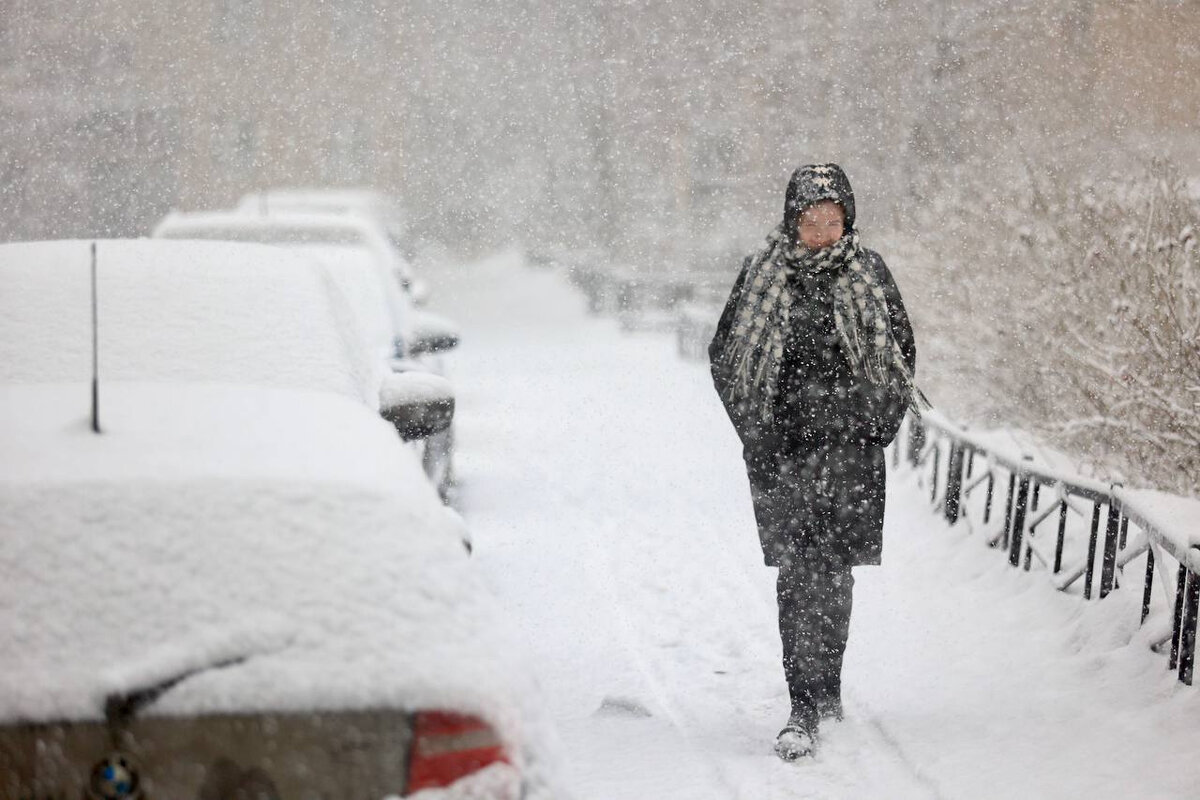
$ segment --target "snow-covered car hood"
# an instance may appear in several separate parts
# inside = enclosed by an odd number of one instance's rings
[[[388,426],[359,403],[330,393],[234,386],[113,384],[101,386],[101,436],[88,429],[85,385],[0,387],[0,575],[0,722],[100,719],[107,693],[129,691],[190,669],[244,655],[241,664],[200,672],[167,692],[146,714],[435,707],[475,711],[505,729],[513,721],[505,704],[521,679],[483,589],[461,545],[462,521],[438,501],[413,452],[400,444]]]

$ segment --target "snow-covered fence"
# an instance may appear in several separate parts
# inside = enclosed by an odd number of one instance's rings
[[[728,290],[728,276],[703,273],[662,274],[641,272],[636,270],[604,269],[591,266],[574,266],[568,273],[572,283],[587,297],[589,313],[615,316],[622,330],[631,331],[657,330],[675,332],[679,356],[691,360],[707,360],[707,347],[715,332],[716,324]]]
[[[931,411],[918,420],[910,418],[892,453],[897,465],[903,458],[928,477],[931,503],[952,525],[965,520],[982,528],[988,545],[1007,552],[1009,564],[1029,571],[1036,560],[1060,591],[1071,591],[1082,579],[1082,598],[1106,597],[1119,586],[1126,567],[1144,557],[1144,575],[1140,622],[1144,625],[1157,609],[1170,617],[1170,632],[1153,637],[1156,651],[1170,641],[1169,669],[1177,670],[1179,680],[1191,686],[1194,678],[1200,586],[1200,502],[1151,492],[1138,492],[1050,469],[988,437],[970,432]],[[993,524],[998,488],[1004,495],[1003,524]],[[1044,532],[1053,525],[1053,537]],[[1153,592],[1157,582],[1162,592]]]
[[[624,330],[670,329],[674,327],[676,309],[693,297],[694,283],[686,276],[647,272],[631,269],[602,269],[594,267],[577,266],[570,271],[571,281],[587,296],[589,312],[599,314],[611,314],[616,316]]]
[[[594,266],[580,265],[571,268],[568,273],[571,281],[587,297],[588,309],[590,313],[600,313],[603,309],[605,284],[607,279],[606,272]]]

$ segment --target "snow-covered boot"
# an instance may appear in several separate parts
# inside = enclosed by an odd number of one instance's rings
[[[812,755],[816,746],[816,724],[797,714],[793,713],[789,718],[787,725],[779,732],[775,745],[775,752],[782,760],[789,761]]]

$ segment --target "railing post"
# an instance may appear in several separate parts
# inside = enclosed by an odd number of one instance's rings
[[[1098,541],[1098,532],[1101,502],[1097,501],[1094,505],[1087,559],[1085,570],[1084,599],[1091,600],[1094,571],[1094,564]]]
[[[1005,520],[1004,519],[1003,537],[1001,546],[1006,548],[1009,546],[1016,488],[1017,473],[1015,471],[1010,473],[1010,477],[1006,499]]]
[[[946,490],[944,505],[944,515],[949,523],[954,524],[958,521],[961,498],[964,456],[964,446],[956,440],[952,442],[948,462],[948,470]]]
[[[1036,481],[1033,485],[1032,497],[1030,503],[1030,512],[1036,512],[1039,506],[1041,483]],[[1026,543],[1023,568],[1027,572],[1031,569],[1032,553],[1032,547],[1031,543]],[[1032,539],[1037,524],[1031,524],[1029,534]]]
[[[993,503],[994,495],[995,476],[993,472],[989,472],[988,476],[986,496],[985,506],[983,518],[983,522],[986,526],[990,521],[990,516]]]
[[[941,449],[935,442],[932,457],[931,493],[930,502],[935,502],[937,498],[938,478],[940,470],[940,453]]]
[[[1181,622],[1179,664],[1179,680],[1187,685],[1192,685],[1195,659],[1198,618],[1200,614],[1200,574],[1187,573],[1188,577]]]
[[[1010,566],[1016,567],[1020,565],[1020,553],[1023,540],[1024,529],[1030,485],[1030,478],[1027,473],[1022,472],[1019,479],[1019,487],[1017,492],[1012,524],[1009,558]]]
[[[1154,574],[1155,559],[1153,547],[1147,547],[1147,553],[1145,579],[1140,624],[1144,624],[1149,614],[1152,597]]]
[[[1106,529],[1100,585],[1100,598],[1104,599],[1112,591],[1114,580],[1117,549],[1120,527],[1121,512],[1115,496],[1110,491],[1110,498]]]
[[[1182,635],[1183,610],[1188,572],[1185,564],[1181,563],[1178,570],[1175,600],[1173,610],[1172,641],[1168,665],[1168,669],[1175,670],[1178,666]]]
[[[1064,498],[1060,504],[1060,510],[1053,572],[1056,574],[1061,571],[1062,559],[1065,537],[1068,507],[1066,500]]]

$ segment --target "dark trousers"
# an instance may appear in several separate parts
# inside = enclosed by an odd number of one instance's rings
[[[853,577],[849,566],[814,566],[786,562],[780,568],[777,583],[779,624],[783,647],[783,664],[791,698],[792,713],[814,723],[825,709],[840,708],[842,663],[848,637],[852,604]]]

